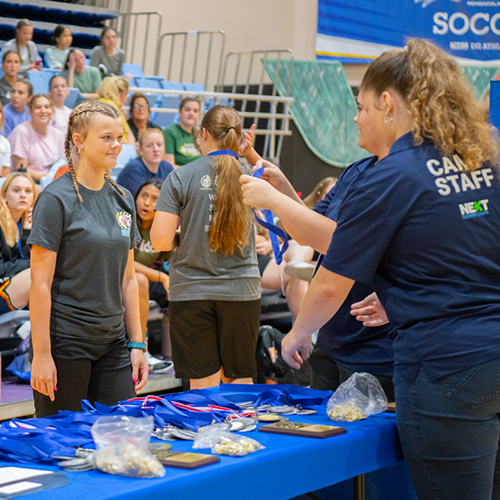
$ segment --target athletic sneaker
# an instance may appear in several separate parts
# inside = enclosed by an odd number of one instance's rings
[[[145,353],[145,357],[149,367],[150,373],[156,374],[160,374],[167,373],[173,369],[173,363],[168,361],[164,361],[154,357],[147,351]]]
[[[287,275],[303,280],[310,282],[312,279],[315,269],[315,265],[308,263],[304,261],[296,260],[292,260],[286,264],[284,270]]]

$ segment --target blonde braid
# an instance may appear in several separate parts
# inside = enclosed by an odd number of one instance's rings
[[[79,133],[85,138],[91,123],[92,113],[98,113],[113,118],[119,118],[120,116],[115,108],[107,104],[97,101],[85,101],[75,108],[70,115],[68,125],[68,129],[65,141],[65,152],[72,181],[73,186],[80,202],[84,202],[79,191],[75,169],[73,162],[72,154],[74,146],[72,138],[74,133]],[[105,177],[118,191],[121,195],[125,197],[124,192],[106,172]]]
[[[126,198],[126,195],[122,188],[117,184],[107,172],[105,172],[104,176],[121,195],[125,198]]]
[[[68,128],[65,140],[65,153],[67,161],[70,174],[72,179],[72,183],[78,198],[80,202],[84,202],[79,191],[76,175],[73,164],[72,151],[71,146],[72,142],[71,123],[71,116],[70,118]]]

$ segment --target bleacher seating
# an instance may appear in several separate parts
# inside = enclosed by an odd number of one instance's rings
[[[28,18],[35,21],[45,21],[59,24],[78,25],[92,27],[102,27],[105,20],[116,19],[119,13],[118,11],[87,6],[81,4],[77,5],[46,0],[43,3],[38,0],[0,0],[0,11],[5,17],[20,18]]]
[[[100,37],[101,29],[99,28],[76,26],[70,26],[73,36],[73,46],[91,49],[100,43]],[[34,32],[33,37],[33,42],[51,45],[52,41],[51,38],[58,23],[53,23],[33,21]],[[14,18],[0,17],[0,39],[7,40],[14,38],[15,29],[18,19]]]

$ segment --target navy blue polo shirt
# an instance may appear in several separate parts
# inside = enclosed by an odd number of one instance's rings
[[[142,156],[129,161],[119,175],[117,181],[119,185],[124,187],[130,191],[135,196],[137,190],[141,184],[151,179],[157,179],[163,182],[166,178],[173,170],[173,166],[168,162],[162,160],[156,173],[151,172],[143,161]]]
[[[388,338],[389,326],[375,327],[366,327],[349,313],[352,303],[360,301],[373,292],[372,288],[369,284],[361,283],[355,283],[349,294],[336,315],[335,315],[320,329],[318,339],[322,348],[336,362],[354,371],[365,371],[377,376],[391,377],[393,373],[393,363],[394,353],[392,347],[392,341]],[[336,221],[339,208],[344,198],[352,186],[356,184],[358,178],[365,169],[376,161],[375,156],[356,162],[344,171],[335,185],[323,200],[319,202],[313,210],[331,219]],[[324,256],[320,256],[318,263],[320,264]]]
[[[413,146],[413,137],[409,132],[394,143],[387,157],[367,167],[344,199],[338,214],[337,227],[322,266],[331,271],[359,282],[372,283],[386,310],[391,323],[396,370],[411,381],[422,365],[433,380],[500,357],[500,261],[498,248],[500,232],[500,184],[497,171],[487,166],[470,173],[465,172],[463,161],[456,155],[444,158],[429,139],[420,146]]]

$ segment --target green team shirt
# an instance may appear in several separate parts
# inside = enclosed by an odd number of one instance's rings
[[[152,246],[150,236],[150,228],[144,229],[144,228],[140,231],[141,241],[134,250],[134,260],[148,267],[152,267],[153,264],[158,260],[160,256],[160,252],[155,251]]]
[[[193,134],[185,131],[179,124],[175,124],[162,130],[163,131],[165,146],[165,154],[174,154],[175,164],[179,166],[182,166],[200,158],[202,156],[195,147]]]
[[[100,71],[98,68],[91,66],[86,66],[82,73],[77,73],[75,70],[74,77],[74,87],[78,88],[81,93],[95,93],[102,83],[102,79]],[[61,73],[68,81],[69,70],[65,70]]]

